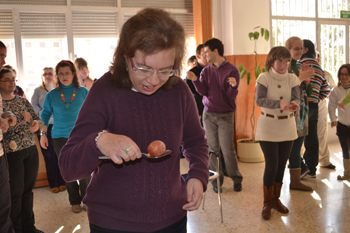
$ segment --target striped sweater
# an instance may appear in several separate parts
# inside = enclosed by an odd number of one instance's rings
[[[315,71],[314,75],[310,80],[313,89],[312,94],[311,96],[308,96],[308,102],[310,102],[317,103],[326,98],[327,98],[330,92],[330,87],[325,77],[324,71],[321,68],[319,64],[314,58],[302,57],[302,59],[297,63],[300,68],[304,65],[310,65]]]

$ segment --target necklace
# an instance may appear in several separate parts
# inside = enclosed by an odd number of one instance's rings
[[[73,100],[74,102],[75,98],[76,92],[74,87],[72,97],[70,99],[71,101],[67,104],[66,100],[64,96],[64,92],[65,91],[61,90],[61,100],[65,103],[65,107],[67,110],[70,106]]]

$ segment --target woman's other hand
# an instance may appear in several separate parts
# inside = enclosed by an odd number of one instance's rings
[[[331,124],[331,128],[338,126],[337,125],[337,121],[332,121]]]
[[[39,128],[39,124],[35,119],[33,122],[32,120],[31,128],[30,126],[29,130],[34,133],[35,132],[38,130],[39,130],[40,126]]]
[[[42,148],[47,149],[48,145],[48,140],[46,135],[41,135],[40,140],[40,144]]]
[[[281,100],[280,103],[280,108],[284,111],[290,110],[289,109],[289,104],[285,101]]]
[[[344,110],[345,112],[345,104],[344,104],[341,102],[339,102],[339,105],[340,109]]]
[[[310,80],[311,77],[315,75],[314,74],[315,70],[309,65],[305,65],[299,69],[299,77],[298,77],[300,81],[301,82]]]
[[[195,178],[191,178],[193,179],[189,179],[186,186],[187,190],[187,201],[188,203],[183,206],[183,210],[190,211],[197,210],[199,207],[203,198],[203,185],[201,181]]]
[[[116,135],[108,132],[104,133],[98,138],[96,146],[100,151],[103,155],[110,157],[113,162],[117,164],[121,164],[124,162],[133,161],[142,157],[140,149],[134,141],[128,137],[123,135]]]
[[[31,120],[31,116],[29,112],[22,112],[22,116],[23,116],[25,121],[28,122],[32,121]]]
[[[300,107],[295,101],[291,101],[291,106],[290,104],[289,110],[290,112],[294,112],[300,109]]]
[[[0,120],[1,122],[0,123],[0,127],[3,132],[7,132],[7,131],[9,127],[8,120],[6,119],[1,118]]]

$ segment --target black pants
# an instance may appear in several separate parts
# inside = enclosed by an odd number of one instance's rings
[[[66,182],[66,185],[69,197],[69,201],[71,205],[80,205],[86,193],[86,190],[91,178],[91,176],[87,177],[87,178],[79,180],[79,184],[77,181],[71,182]],[[53,146],[57,156],[59,156],[61,150],[66,143],[68,139],[66,138],[54,138],[56,139],[52,139]]]
[[[10,218],[11,204],[11,198],[8,173],[6,157],[4,155],[0,157],[0,232],[3,233],[14,233],[11,220]]]
[[[264,141],[260,141],[260,146],[264,154],[265,160],[265,168],[263,181],[264,185],[268,188],[272,186],[275,182],[282,183],[284,174],[285,167],[291,151],[293,145],[293,141],[275,142]]]
[[[35,145],[25,149],[14,152],[8,153],[9,175],[10,179],[11,201],[11,219],[16,233],[33,233],[35,229],[34,225],[33,198],[33,193],[32,191],[35,185],[37,176],[39,163],[38,152]]]
[[[51,123],[48,127],[47,132],[48,145],[47,149],[41,148],[42,153],[45,161],[47,176],[50,188],[53,188],[65,185],[65,182],[62,177],[58,165],[58,155],[57,157],[54,149],[52,143],[51,133],[53,125]],[[39,142],[40,140],[40,134],[39,136]]]
[[[343,154],[343,159],[350,159],[350,137],[338,136],[342,150]]]
[[[316,168],[318,164],[319,160],[319,144],[317,132],[318,114],[318,103],[310,103],[309,101],[309,111],[308,130],[309,128],[308,134],[305,138],[304,144],[305,148],[304,157],[306,164],[311,174],[315,174],[316,172]]]
[[[187,226],[187,216],[184,217],[184,218],[172,225],[163,229],[153,232],[155,233],[186,233],[187,231],[186,224]],[[102,228],[97,226],[90,223],[90,233],[131,233],[133,232],[125,231],[111,230]]]

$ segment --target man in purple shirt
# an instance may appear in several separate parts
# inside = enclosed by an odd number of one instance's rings
[[[239,170],[237,157],[233,142],[234,134],[233,128],[234,124],[234,113],[236,109],[236,97],[238,93],[238,87],[240,79],[240,75],[238,69],[224,58],[224,50],[222,42],[215,38],[207,41],[204,45],[204,49],[208,63],[212,64],[207,66],[202,71],[199,80],[196,76],[186,77],[192,80],[196,88],[197,92],[203,96],[204,111],[203,112],[203,119],[204,127],[210,150],[215,151],[222,151],[221,164],[224,164],[227,174],[234,182],[234,191],[238,192],[242,190],[242,185],[241,183],[243,178]],[[215,179],[212,183],[214,191],[218,193],[218,188]],[[213,169],[214,159],[213,157],[208,168]],[[220,175],[220,182],[222,186],[224,178],[222,172]]]

